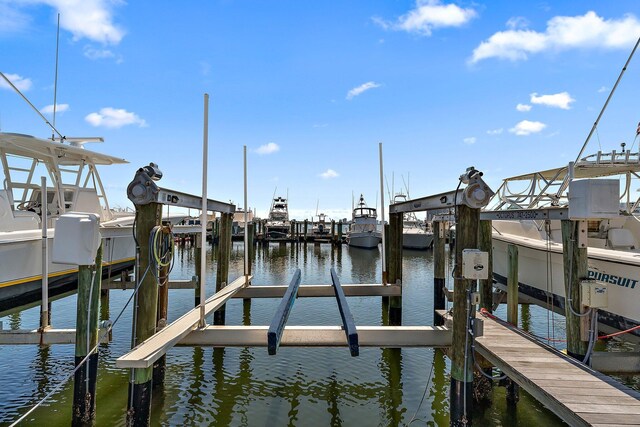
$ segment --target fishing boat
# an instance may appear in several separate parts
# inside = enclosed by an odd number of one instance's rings
[[[245,220],[245,210],[242,208],[236,208],[236,212],[235,210],[232,221],[232,240],[243,240],[246,227]],[[246,213],[246,222],[252,222],[254,218],[254,213],[250,208]]]
[[[363,248],[377,248],[378,244],[382,242],[382,237],[381,232],[377,230],[377,213],[376,209],[367,206],[362,193],[358,203],[353,210],[352,219],[347,236],[347,242],[349,246]]]
[[[331,230],[331,221],[325,213],[320,213],[312,218],[312,236],[315,238],[319,238],[321,239],[329,237]]]
[[[572,173],[569,166],[521,175],[505,179],[495,195],[493,204],[489,205],[488,210],[504,212],[504,218],[512,218],[516,210],[522,210],[518,217],[527,216],[528,210],[544,208],[560,208],[569,206],[568,193],[575,179],[614,178],[621,180],[611,186],[617,195],[622,188],[620,214],[610,218],[589,219],[586,223],[587,232],[588,278],[606,283],[608,290],[608,306],[598,310],[599,331],[612,332],[632,328],[640,323],[640,220],[638,209],[640,200],[631,199],[632,179],[640,176],[640,154],[625,149],[624,144],[621,151],[601,152],[579,158],[572,166]],[[547,308],[564,309],[565,297],[561,220],[548,220],[520,219],[520,220],[493,220],[494,278],[500,287],[505,288],[507,272],[507,249],[509,245],[517,245],[519,257],[519,292],[529,297],[536,303]],[[640,339],[640,329],[626,334]],[[599,179],[594,183],[605,183]]]
[[[84,149],[85,139],[50,140],[14,133],[0,133],[0,156],[4,178],[4,185],[0,192],[0,258],[2,266],[0,270],[0,311],[37,300],[41,297],[43,254],[42,220],[46,217],[48,247],[53,247],[56,220],[66,212],[85,212],[99,215],[103,249],[103,276],[107,277],[133,267],[135,247],[132,231],[134,216],[130,211],[111,210],[96,166],[127,164],[126,160]],[[74,288],[77,283],[77,266],[52,264],[50,250],[48,256],[48,283],[51,297]],[[43,215],[41,176],[47,177],[46,194],[47,213]]]
[[[287,199],[278,196],[273,199],[266,224],[266,236],[273,239],[283,239],[287,237],[290,231],[290,225]]]
[[[434,237],[433,232],[428,229],[428,225],[426,221],[419,221],[414,212],[403,214],[403,248],[418,250],[426,250],[432,246]],[[407,196],[403,193],[398,193],[394,196],[393,203],[401,203],[407,201]]]

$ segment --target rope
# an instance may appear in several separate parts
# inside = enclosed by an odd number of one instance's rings
[[[14,427],[24,420],[40,406],[53,395],[59,391],[75,374],[87,361],[92,354],[97,350],[101,342],[112,330],[115,325],[119,320],[133,298],[137,294],[142,278],[134,290],[134,291],[116,318],[103,334],[99,337],[98,342],[79,363],[72,372],[57,385],[43,398],[18,419],[12,423],[9,427]],[[149,270],[148,267],[143,276],[143,280]]]
[[[435,348],[433,353],[434,357],[431,366],[430,372],[428,378],[428,380],[423,393],[422,397],[418,406],[414,414],[410,420],[405,426],[406,427],[410,426],[414,421],[423,421],[425,420],[416,419],[416,417],[423,403],[426,396],[427,391],[431,382],[432,375],[434,370],[435,362],[435,350],[436,352]]]

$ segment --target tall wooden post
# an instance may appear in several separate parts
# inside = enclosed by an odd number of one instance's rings
[[[158,296],[157,320],[156,329],[158,331],[167,326],[168,314],[169,267],[169,265],[160,267],[158,275],[159,279]],[[166,354],[163,354],[159,359],[154,362],[153,367],[153,382],[152,380],[153,389],[160,389],[164,386],[164,382],[166,369]],[[163,232],[170,233],[170,231],[167,226]],[[198,237],[201,241],[201,234],[198,234]]]
[[[561,221],[563,248],[564,280],[565,286],[565,314],[566,324],[567,354],[581,361],[583,360],[587,352],[588,342],[581,340],[580,327],[581,318],[573,313],[580,313],[584,311],[581,301],[580,289],[581,287],[580,282],[588,277],[587,247],[582,248],[578,243],[581,223],[577,221],[565,220]]]
[[[290,239],[293,241],[295,241],[295,230],[296,222],[295,220],[291,220],[290,225],[290,232],[289,230],[290,235]]]
[[[228,281],[230,255],[231,249],[231,231],[233,216],[231,213],[221,213],[220,232],[220,238],[218,248],[219,253],[216,277],[216,292],[218,292],[227,285]],[[225,325],[225,305],[222,305],[214,314],[214,325]]]
[[[508,257],[507,284],[507,321],[517,327],[518,325],[518,301],[519,295],[518,250],[517,245],[509,244],[507,253]]]
[[[488,253],[488,260],[489,274],[488,278],[479,282],[480,306],[490,312],[492,312],[493,306],[493,261],[492,238],[492,222],[489,220],[484,220],[479,222],[478,235],[478,240],[479,250]]]
[[[304,223],[303,238],[305,243],[307,242],[308,228],[308,220],[306,219],[305,218]]]
[[[469,317],[474,317],[475,307],[469,302],[471,293],[476,289],[475,280],[462,279],[462,253],[464,249],[473,249],[477,248],[478,237],[479,209],[474,209],[464,205],[457,205],[456,241],[455,248],[456,269],[454,281],[453,333],[451,351],[450,417],[450,426],[465,426],[470,425],[473,402],[472,394],[473,384],[473,364],[471,356],[471,337],[467,332]]]
[[[78,289],[75,351],[75,366],[78,366],[98,343],[98,331],[99,305],[102,270],[102,244],[97,251],[94,266],[85,265],[79,266],[78,275]],[[98,361],[98,352],[94,351],[88,358],[83,366],[74,373],[74,386],[72,426],[88,426],[95,425],[96,391],[96,385]]]
[[[254,223],[250,223],[246,226],[245,233],[247,233],[247,249],[248,261],[246,265],[248,271],[245,271],[245,275],[252,275],[252,267],[253,261],[255,257],[254,240]],[[251,299],[246,297],[243,301],[243,319],[249,318],[248,323],[243,320],[243,324],[250,325],[250,319]]]
[[[446,285],[445,266],[446,261],[445,256],[445,223],[442,221],[433,221],[433,230],[434,234],[433,251],[434,275],[434,279],[433,298],[434,302],[433,313],[433,321],[435,326],[440,326],[444,325],[444,320],[441,316],[437,314],[437,310],[444,310],[446,301],[445,293],[444,289]]]
[[[483,220],[479,222],[478,233],[478,244],[479,250],[488,253],[488,278],[479,280],[479,285],[480,307],[492,313],[493,309],[493,261],[492,238],[492,224],[490,220]],[[486,376],[491,377],[493,370],[493,365],[480,354],[475,355],[477,364],[477,368],[482,370],[487,376],[477,372],[474,378],[474,397],[476,402],[490,403],[492,399],[493,381]]]
[[[340,249],[342,248],[343,234],[343,224],[342,220],[339,220],[338,223],[338,248]]]
[[[331,222],[331,241],[334,246],[336,244],[336,240],[335,227],[336,224],[334,219],[332,219]]]
[[[156,331],[158,288],[153,272],[148,272],[142,281],[142,275],[149,266],[149,247],[147,243],[153,227],[161,225],[162,205],[158,203],[136,206],[137,213],[136,238],[140,245],[139,252],[137,275],[140,282],[137,298],[137,306],[133,306],[136,311],[134,316],[135,322],[133,326],[135,346],[152,336]],[[131,379],[132,383],[129,392],[127,419],[127,425],[136,426],[147,426],[150,422],[150,415],[153,367],[147,368],[135,368]]]
[[[388,279],[390,284],[395,284],[402,285],[402,248],[403,238],[402,234],[403,228],[403,213],[389,213],[389,240],[387,261],[388,263]],[[398,326],[402,324],[402,296],[395,296],[390,298],[389,303],[389,322],[391,326]]]

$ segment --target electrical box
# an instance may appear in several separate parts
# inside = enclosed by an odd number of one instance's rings
[[[101,236],[99,232],[99,215],[92,213],[85,213],[73,212],[64,214],[56,221],[54,239],[53,239],[52,262],[58,264],[85,265],[94,265],[97,252],[101,242]]]
[[[583,280],[581,283],[581,301],[583,305],[594,308],[606,308],[608,304],[608,285],[607,283],[594,280]]]
[[[488,264],[488,252],[484,252],[477,249],[464,249],[462,252],[462,277],[465,279],[488,279],[490,266]]]
[[[588,219],[609,218],[618,217],[620,214],[620,184],[619,179],[580,179],[571,181],[568,194],[569,202],[569,219]]]

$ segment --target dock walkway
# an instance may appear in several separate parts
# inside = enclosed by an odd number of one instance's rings
[[[581,364],[553,348],[537,341],[522,332],[508,327],[484,315],[484,334],[476,339],[476,351],[498,368],[525,390],[571,426],[632,426],[640,426],[640,394],[609,377]]]

